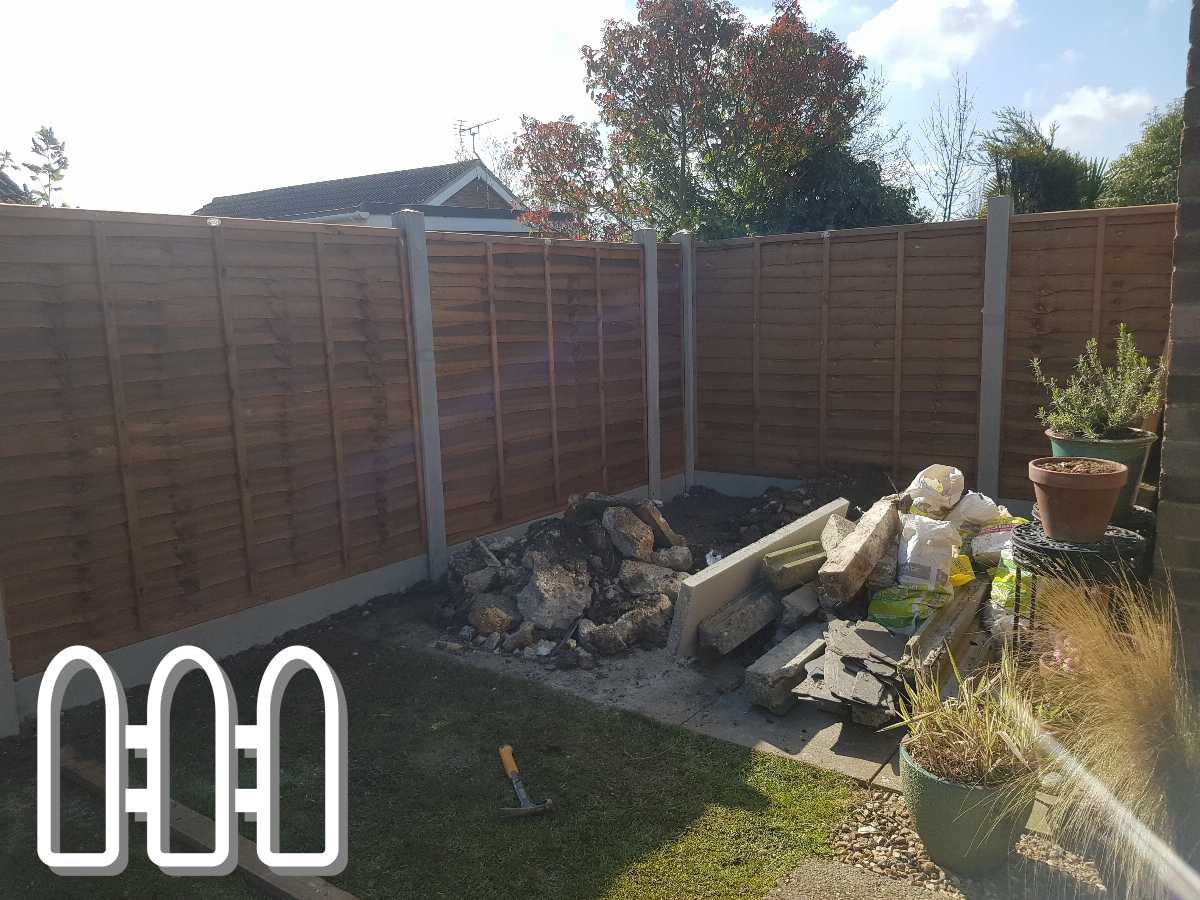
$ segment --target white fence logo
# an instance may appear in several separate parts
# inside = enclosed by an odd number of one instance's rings
[[[238,855],[237,817],[240,813],[256,823],[256,852],[262,863],[281,875],[334,875],[344,870],[347,858],[347,715],[344,691],[334,672],[316,652],[304,646],[287,647],[272,659],[260,681],[255,725],[238,725],[237,702],[225,673],[207,652],[193,646],[181,646],[169,652],[158,665],[150,682],[146,725],[129,724],[123,688],[117,676],[98,653],[84,646],[72,646],[58,653],[43,674],[37,704],[37,852],[42,861],[59,875],[117,875],[128,863],[128,813],[144,817],[147,824],[147,855],[163,872],[173,875],[224,875],[236,868]],[[324,848],[318,852],[279,852],[279,719],[282,696],[292,676],[307,667],[319,678],[324,707]],[[179,680],[194,668],[206,674],[213,693],[215,712],[214,848],[208,852],[173,852],[169,851],[170,797],[170,709]],[[61,754],[60,721],[64,694],[73,675],[90,668],[101,682],[105,714],[105,751],[104,850],[97,852],[61,852],[60,768]],[[237,751],[256,757],[256,788],[237,787]],[[128,788],[128,750],[146,757],[147,787]]]

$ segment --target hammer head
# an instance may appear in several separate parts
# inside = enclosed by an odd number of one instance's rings
[[[531,802],[527,805],[516,807],[501,808],[501,813],[507,817],[518,817],[536,815],[549,812],[553,810],[553,803],[552,799],[548,799],[539,803],[535,803]]]

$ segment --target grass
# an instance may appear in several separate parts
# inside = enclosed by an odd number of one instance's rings
[[[812,855],[829,855],[831,830],[851,802],[853,783],[830,773],[623,713],[603,709],[546,688],[504,678],[388,643],[347,640],[346,632],[326,627],[290,638],[318,648],[343,681],[350,709],[350,843],[348,868],[332,881],[360,897],[762,898],[782,874]],[[251,896],[239,879],[168,879],[145,863],[143,825],[131,826],[131,866],[117,879],[59,879],[43,868],[34,853],[32,740],[5,746],[7,764],[0,776],[4,815],[0,827],[0,871],[14,873],[19,894],[72,897]],[[301,673],[285,696],[281,783],[284,850],[320,845],[320,718],[315,677]],[[203,778],[211,769],[211,699],[195,672],[183,680],[174,704],[172,773],[174,798],[207,815],[212,809]],[[505,821],[497,810],[515,802],[497,757],[497,746],[511,741],[533,798],[553,797],[558,810],[550,816]],[[245,653],[226,664],[244,722],[251,720],[257,679],[276,648]],[[68,739],[98,758],[98,708],[88,707],[63,723]],[[130,693],[130,721],[144,721],[144,689]],[[242,786],[253,785],[253,771],[243,763]]]

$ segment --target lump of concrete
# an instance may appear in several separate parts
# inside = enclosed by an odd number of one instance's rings
[[[580,621],[577,633],[581,644],[590,651],[598,655],[614,655],[624,651],[628,648],[613,623],[598,624],[586,618]]]
[[[746,670],[746,683],[751,701],[779,715],[786,713],[796,701],[791,690],[805,679],[807,663],[824,653],[823,623],[811,622],[801,628],[760,658]]]
[[[673,603],[677,600],[680,587],[686,578],[685,574],[651,563],[625,559],[621,566],[618,577],[621,587],[627,592],[636,596],[665,594]]]
[[[898,571],[898,558],[900,535],[897,534],[874,567],[867,579],[866,584],[868,591],[873,592],[887,588],[896,584]]]
[[[480,650],[484,652],[491,653],[498,652],[504,639],[505,635],[498,631],[485,635],[483,640],[479,645]]]
[[[687,572],[691,569],[693,562],[693,557],[690,549],[685,546],[681,546],[652,551],[650,560],[652,564],[682,572]]]
[[[836,513],[831,515],[822,531],[820,539],[821,546],[827,554],[832,552],[839,544],[855,530],[855,524],[842,515]]]
[[[673,609],[673,602],[664,594],[659,596],[658,602],[651,606],[638,607],[624,614],[613,623],[614,630],[627,647],[637,643],[643,643],[660,646],[665,644]]]
[[[779,617],[781,609],[780,602],[770,588],[752,588],[750,591],[732,600],[701,622],[698,631],[699,644],[725,656]]]
[[[468,622],[479,633],[485,635],[508,632],[521,621],[521,616],[513,599],[502,594],[491,593],[475,594],[468,615]]]
[[[654,546],[654,536],[649,526],[630,510],[623,507],[612,506],[606,509],[602,517],[602,523],[618,552],[625,558],[648,561]]]
[[[541,562],[534,568],[528,583],[517,596],[518,609],[526,622],[550,631],[565,631],[581,615],[592,600],[592,588],[588,578],[571,571],[560,565]]]
[[[516,652],[528,647],[533,644],[535,640],[533,623],[524,621],[518,629],[504,638],[502,645],[504,652]]]
[[[876,502],[857,523],[853,532],[836,546],[819,570],[821,593],[834,605],[842,605],[851,601],[863,586],[871,572],[887,550],[900,528],[897,496],[890,496]]]
[[[463,589],[469,595],[487,592],[497,585],[500,575],[500,567],[487,566],[481,569],[470,572],[463,576]]]
[[[784,596],[781,600],[782,611],[780,624],[785,628],[794,629],[802,622],[815,614],[819,607],[819,601],[815,582],[810,582]]]
[[[814,579],[819,569],[826,559],[826,555],[818,541],[810,541],[764,554],[762,561],[762,565],[767,577],[777,591],[789,591]]]
[[[531,646],[536,657],[548,657],[553,653],[557,645],[556,642],[546,639],[541,639]]]
[[[653,533],[655,546],[660,548],[671,547],[684,547],[688,544],[685,539],[673,530],[653,500],[644,500],[635,507],[634,511],[638,518],[650,528]]]

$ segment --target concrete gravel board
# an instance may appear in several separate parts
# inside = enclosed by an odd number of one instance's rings
[[[839,498],[726,557],[685,580],[681,589],[672,622],[667,648],[672,655],[691,656],[696,652],[698,625],[706,618],[730,600],[747,590],[758,576],[762,557],[767,553],[806,541],[818,539],[828,518],[835,513],[845,515],[849,507],[849,500]]]

